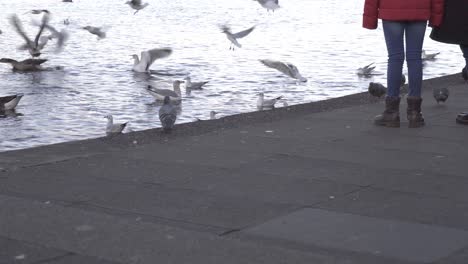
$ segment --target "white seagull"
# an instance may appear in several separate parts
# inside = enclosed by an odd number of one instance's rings
[[[242,46],[237,40],[238,38],[242,38],[248,35],[254,30],[255,26],[254,26],[250,28],[236,33],[232,33],[230,27],[226,25],[224,25],[220,27],[222,31],[222,33],[226,34],[227,39],[232,43],[230,46],[230,50],[234,50],[234,46],[236,46],[239,48],[243,47]]]
[[[132,1],[128,1],[124,4],[128,4],[131,8],[137,10],[134,12],[134,16],[139,10],[146,8],[145,7],[149,5],[148,3],[144,3],[143,5],[141,0],[130,0]]]
[[[259,96],[257,102],[257,107],[258,109],[269,108],[274,108],[274,106],[278,100],[279,100],[283,97],[281,96],[271,99],[264,99],[264,93],[260,93],[258,94]]]
[[[169,132],[172,130],[173,126],[174,125],[177,118],[177,108],[173,105],[171,103],[170,97],[165,95],[164,99],[164,103],[159,110],[159,118],[164,131],[165,132]]]
[[[278,61],[264,59],[259,61],[261,62],[261,63],[268,67],[275,69],[292,78],[296,79],[301,82],[307,82],[307,79],[302,76],[296,66],[290,63],[285,63]]]
[[[253,0],[259,2],[261,6],[268,10],[266,11],[272,10],[273,12],[277,9],[280,8],[279,4],[279,0]]]
[[[148,50],[146,51],[142,51],[141,54],[140,58],[138,58],[138,55],[134,54],[131,56],[134,58],[134,62],[133,71],[138,72],[149,72],[149,69],[155,60],[167,57],[172,54],[172,49],[168,48],[163,48],[161,49],[157,48],[155,49]]]
[[[191,82],[191,79],[188,75],[184,80],[185,85],[186,89],[195,90],[201,90],[204,85],[208,83],[208,81],[200,82]]]
[[[3,111],[12,110],[16,107],[23,96],[23,94],[19,94],[8,96],[0,97],[0,111]]]
[[[173,83],[173,90],[165,89],[161,89],[155,88],[150,85],[146,86],[148,91],[156,100],[161,101],[167,96],[173,101],[180,101],[181,99],[181,91],[180,87],[181,81],[177,80],[176,79]]]
[[[108,134],[112,134],[121,133],[124,129],[126,126],[128,122],[120,124],[114,124],[113,121],[113,116],[111,115],[106,115],[105,118],[108,119],[108,120],[106,128],[106,133]]]

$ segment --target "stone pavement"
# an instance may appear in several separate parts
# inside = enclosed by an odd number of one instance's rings
[[[427,124],[424,128],[408,129],[404,116],[406,103],[402,108],[402,128],[385,128],[372,126],[372,118],[383,110],[383,102],[364,93],[326,101],[179,125],[171,135],[162,135],[159,129],[135,132],[111,138],[101,138],[0,153],[0,263],[56,264],[223,263],[387,264],[409,264],[413,263],[468,264],[468,174],[465,167],[468,154],[468,126],[455,124],[456,113],[468,109],[468,87],[458,74],[425,81],[423,109]],[[451,93],[447,103],[438,105],[432,97],[432,87],[448,87]]]

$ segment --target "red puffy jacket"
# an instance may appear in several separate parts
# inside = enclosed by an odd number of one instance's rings
[[[376,29],[378,18],[386,20],[397,21],[420,21],[429,20],[429,26],[439,26],[442,22],[444,7],[444,0],[365,0],[363,19],[363,28]]]

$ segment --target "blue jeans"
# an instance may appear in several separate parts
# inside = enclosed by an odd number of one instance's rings
[[[406,58],[408,70],[409,91],[407,95],[419,97],[421,96],[422,79],[423,76],[422,61],[421,57],[423,42],[427,24],[427,21],[395,21],[383,20],[383,28],[388,54],[387,79],[387,96],[399,96],[403,65],[405,58],[404,35],[406,36]]]
[[[460,45],[461,51],[462,49],[463,57],[464,57],[466,62],[465,66],[468,70],[468,45],[462,45],[464,44]]]

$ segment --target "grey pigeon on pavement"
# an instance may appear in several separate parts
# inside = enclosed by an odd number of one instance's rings
[[[383,85],[381,83],[371,82],[369,84],[368,91],[371,95],[379,98],[384,95],[386,94],[387,88]]]
[[[165,96],[164,101],[164,103],[159,110],[159,118],[164,132],[170,132],[172,129],[174,125],[177,118],[177,110],[175,106],[171,104],[171,101],[169,96]]]
[[[445,88],[434,88],[433,91],[433,95],[437,103],[441,102],[445,102],[448,98],[449,94],[449,90],[448,89],[444,87]]]

